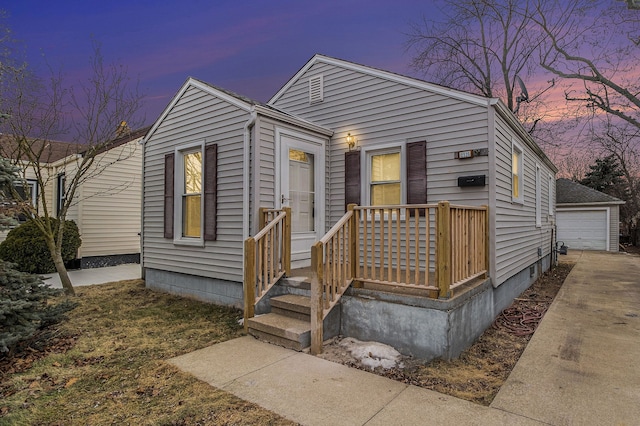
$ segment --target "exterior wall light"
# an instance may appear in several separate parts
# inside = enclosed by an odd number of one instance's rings
[[[349,151],[352,151],[356,143],[356,140],[349,132],[346,137],[346,141],[349,148]]]

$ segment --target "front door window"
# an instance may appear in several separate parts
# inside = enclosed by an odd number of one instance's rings
[[[292,213],[292,232],[311,232],[315,231],[314,209],[315,205],[314,164],[314,155],[297,149],[289,148],[289,203]]]

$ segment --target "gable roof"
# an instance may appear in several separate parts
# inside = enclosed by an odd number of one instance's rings
[[[559,178],[556,182],[556,204],[592,204],[596,203],[603,204],[624,204],[625,202],[617,198],[578,183],[565,178]]]
[[[51,164],[70,156],[75,155],[79,155],[84,156],[90,149],[84,144],[77,142],[50,141],[38,139],[31,142],[34,152],[42,152],[39,156],[40,163]],[[20,147],[16,142],[14,138],[8,135],[0,135],[0,156],[16,160],[29,160],[24,152],[20,152]],[[106,143],[95,151],[94,155],[102,153],[139,138],[143,137],[150,127],[144,127],[126,133]]]
[[[249,113],[255,111],[263,115],[279,120],[297,124],[303,127],[314,130],[322,134],[332,135],[333,131],[290,114],[275,107],[252,99],[195,78],[189,77],[157,119],[150,127],[143,140],[144,143],[150,138],[183,95],[190,87],[194,87],[205,92],[222,99]]]
[[[494,108],[522,138],[525,144],[531,148],[545,163],[556,174],[557,168],[537,144],[511,110],[498,98],[490,98],[451,88],[395,73],[320,54],[316,54],[268,101],[267,105],[272,105],[315,64],[320,63],[328,64],[389,80],[390,81],[427,91],[488,108]]]
[[[84,146],[78,143],[57,141],[34,140],[31,144],[35,152],[42,152],[40,158],[42,163],[52,163],[62,159],[70,155],[82,153]],[[6,158],[17,160],[26,160],[28,159],[25,153],[20,151],[20,147],[14,138],[8,135],[0,135],[0,155]]]
[[[277,101],[309,68],[318,63],[323,63],[337,66],[382,78],[410,86],[440,94],[479,105],[486,106],[490,105],[491,98],[484,97],[455,89],[450,88],[392,72],[343,60],[319,54],[315,54],[266,104],[270,105]]]

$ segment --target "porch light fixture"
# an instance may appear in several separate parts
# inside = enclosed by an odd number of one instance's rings
[[[349,151],[352,151],[356,143],[356,140],[349,132],[346,137],[346,141],[349,148]]]

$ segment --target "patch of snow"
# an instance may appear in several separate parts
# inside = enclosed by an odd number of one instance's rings
[[[389,369],[398,366],[402,369],[403,365],[399,361],[402,355],[391,346],[376,342],[371,341],[367,342],[360,341],[350,337],[340,340],[339,345],[349,351],[353,357],[357,359],[361,364],[373,370],[378,367],[385,369]]]

